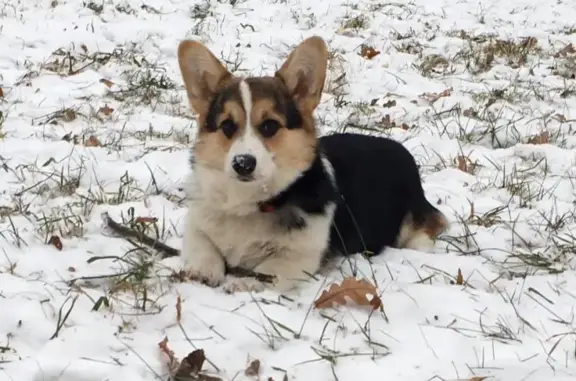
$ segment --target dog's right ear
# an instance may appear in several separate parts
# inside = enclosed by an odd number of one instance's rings
[[[178,59],[179,65],[189,101],[192,108],[196,113],[205,114],[208,110],[210,100],[222,84],[233,77],[231,73],[225,68],[209,49],[199,42],[190,40],[183,40],[178,47]]]

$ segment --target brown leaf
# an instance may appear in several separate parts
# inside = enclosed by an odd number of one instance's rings
[[[3,98],[4,97],[4,93],[2,88],[0,86],[0,98]]]
[[[256,359],[254,360],[253,360],[245,370],[245,375],[248,376],[258,376],[260,372],[260,360]]]
[[[464,116],[469,118],[476,117],[477,117],[478,114],[477,113],[473,108],[469,108],[465,110],[464,109],[463,114]]]
[[[528,142],[530,144],[540,145],[541,144],[545,144],[549,143],[549,137],[550,139],[549,133],[546,129],[545,131],[543,131],[539,134],[529,139]]]
[[[456,284],[459,285],[463,285],[464,283],[464,281],[462,273],[460,269],[458,269],[458,271],[456,279]]]
[[[482,381],[488,378],[487,376],[474,376],[468,380],[466,381]]]
[[[179,362],[175,356],[174,352],[168,347],[168,339],[166,336],[158,345],[162,353],[163,353],[167,355],[169,360],[168,365],[169,368],[172,374],[172,371],[178,368],[179,364]]]
[[[176,305],[176,309],[177,317],[176,315],[177,321],[178,322],[182,321],[181,320],[182,307],[182,303],[180,295],[178,295]]]
[[[143,224],[150,223],[154,223],[158,221],[159,220],[155,217],[136,217],[134,221],[134,223],[139,223]]]
[[[557,120],[561,123],[566,123],[568,121],[566,117],[562,114],[556,114],[556,116]]]
[[[52,245],[60,251],[63,249],[63,245],[61,240],[59,236],[53,235],[53,237],[52,235],[48,241],[49,246],[50,245]]]
[[[102,83],[109,88],[111,88],[114,84],[115,83],[107,79],[103,78],[98,82]]]
[[[85,144],[86,147],[98,147],[102,146],[102,145],[98,138],[93,135],[91,135],[88,139]]]
[[[105,105],[98,110],[99,113],[101,113],[106,116],[110,116],[114,111],[114,109],[109,107],[106,103]]]
[[[409,129],[409,125],[405,123],[404,122],[401,126],[401,127],[403,130],[407,130]]]
[[[371,306],[373,309],[382,308],[382,302],[378,295],[377,289],[374,285],[363,279],[358,280],[358,279],[352,277],[344,279],[340,285],[333,283],[328,290],[324,290],[318,299],[314,303],[316,308],[330,308],[334,302],[340,305],[346,305],[346,297],[350,298],[355,304],[365,306]],[[367,294],[373,295],[373,299],[368,299]]]
[[[362,44],[360,53],[359,55],[364,58],[369,59],[369,60],[380,54],[380,51],[375,50],[373,47],[367,45],[363,45]]]
[[[68,268],[69,273],[70,272],[76,272],[76,271],[75,267],[71,266]]]
[[[394,121],[391,118],[389,114],[386,114],[382,119],[381,124],[382,122],[383,127],[387,129],[396,127],[396,125]]]
[[[433,103],[443,97],[447,97],[451,95],[452,89],[453,88],[449,88],[439,93],[422,93],[421,97],[426,99],[427,100],[431,103]]]
[[[396,100],[390,100],[386,102],[381,106],[387,108],[388,108],[396,106],[397,104]]]
[[[568,55],[576,53],[576,50],[571,42],[569,44],[562,48],[561,50],[554,54],[554,58],[565,57]]]
[[[62,114],[62,120],[64,120],[66,122],[71,122],[77,119],[77,114],[74,110],[70,109],[65,109]]]
[[[460,170],[467,173],[472,173],[472,166],[469,158],[464,156],[459,155],[456,159],[457,167]]]
[[[86,55],[88,53],[88,49],[86,45],[85,44],[81,44],[80,47]]]
[[[202,369],[203,364],[206,358],[203,349],[198,349],[188,354],[188,356],[184,358],[180,367],[176,373],[175,377],[179,376],[184,376],[197,375]]]

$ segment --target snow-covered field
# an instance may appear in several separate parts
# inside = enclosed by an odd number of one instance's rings
[[[168,378],[167,357],[157,345],[165,338],[179,360],[195,349],[204,349],[206,359],[201,380],[381,380],[396,381],[459,380],[576,380],[576,217],[575,213],[576,9],[570,0],[413,0],[409,1],[285,0],[0,0],[0,381],[142,381]],[[196,127],[187,104],[175,56],[177,44],[186,37],[202,40],[239,75],[272,73],[295,44],[315,33],[325,38],[331,50],[330,74],[317,115],[320,132],[344,130],[383,134],[404,142],[421,166],[427,195],[453,222],[432,253],[391,249],[370,264],[359,256],[291,295],[234,293],[177,280],[178,260],[155,260],[149,250],[112,235],[102,225],[101,213],[108,211],[113,218],[157,217],[148,232],[175,247],[180,246],[184,212],[182,185],[187,175],[189,151]],[[353,273],[377,284],[385,310],[374,312],[352,305],[316,310],[312,304],[323,289]],[[256,358],[261,363],[257,375],[247,375],[245,369]],[[464,285],[455,284],[460,269]]]

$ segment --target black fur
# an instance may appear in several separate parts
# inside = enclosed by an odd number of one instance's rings
[[[346,133],[320,137],[318,153],[323,153],[330,162],[334,170],[337,187],[334,186],[318,155],[312,166],[286,190],[266,203],[272,207],[272,212],[279,213],[287,208],[298,208],[309,214],[324,214],[329,203],[338,203],[331,231],[328,255],[364,253],[368,255],[377,254],[387,247],[394,246],[404,218],[411,211],[414,225],[422,224],[428,216],[439,211],[425,199],[418,168],[413,157],[401,143],[386,138]],[[290,229],[296,228],[303,229],[305,224],[291,224]]]

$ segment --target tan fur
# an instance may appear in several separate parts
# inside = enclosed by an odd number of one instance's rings
[[[277,134],[271,138],[262,140],[269,152],[273,153],[277,164],[280,169],[286,169],[302,171],[309,167],[315,156],[315,150],[317,138],[313,123],[311,126],[305,121],[304,128],[289,130],[282,127]],[[281,123],[285,128],[286,122],[285,117],[277,113],[274,109],[275,104],[271,99],[264,98],[255,100],[251,117],[252,125],[257,126],[263,121],[268,118],[273,119]]]
[[[199,128],[196,142],[194,146],[194,151],[196,159],[202,164],[210,167],[214,169],[223,169],[226,156],[234,140],[227,137],[220,133],[211,133],[204,130],[204,128]],[[221,123],[229,117],[236,122],[238,126],[237,136],[242,134],[246,120],[246,116],[240,104],[236,101],[227,101],[223,107],[223,112],[217,118],[217,123]],[[205,121],[206,116],[202,114],[199,117],[199,122]]]
[[[324,41],[320,37],[314,36],[305,40],[292,51],[284,63],[275,75],[281,78],[296,101],[301,111],[312,113],[319,103],[324,85],[326,74],[326,70],[324,65],[324,70],[317,70],[320,66],[319,63],[328,61],[329,55],[327,47]]]
[[[449,224],[446,218],[442,213],[438,212],[431,215],[420,225],[416,225],[410,212],[404,219],[401,226],[400,232],[397,238],[396,245],[399,248],[408,248],[418,250],[427,250],[432,248],[437,237],[448,228]]]
[[[209,101],[213,94],[222,86],[232,79],[232,76],[213,54],[209,49],[199,42],[189,40],[185,40],[179,44],[177,54],[183,80],[186,88],[189,101],[192,109],[201,115],[206,113],[209,105]]]

